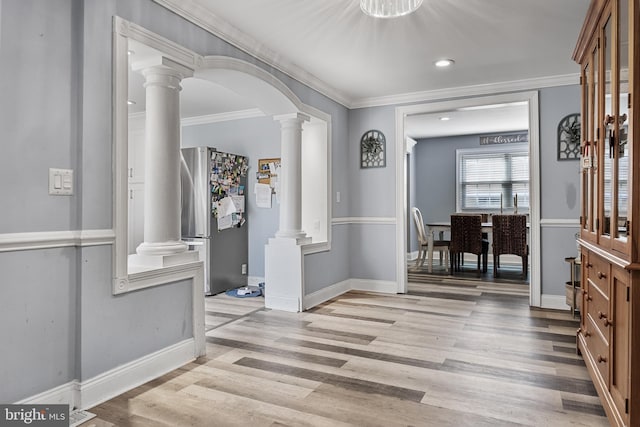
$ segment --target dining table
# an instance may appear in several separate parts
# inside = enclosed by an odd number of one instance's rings
[[[439,239],[442,240],[445,232],[450,231],[451,227],[451,221],[443,221],[441,222],[431,222],[425,224],[427,231],[428,244],[427,255],[427,268],[429,273],[432,273],[433,267],[433,253],[434,233],[439,233]],[[492,222],[484,222],[481,224],[482,232],[487,234],[491,233],[492,227]],[[448,266],[445,267],[448,269]]]
[[[439,232],[439,240],[443,240],[444,233],[451,230],[451,221],[440,221],[438,222],[430,222],[425,224],[426,228],[428,241],[427,258],[428,265],[427,266],[428,272],[431,273],[433,268],[433,252],[434,234]],[[487,235],[491,235],[493,226],[492,222],[482,222],[481,227],[482,233],[486,233]],[[530,225],[527,221],[527,229],[529,229]]]

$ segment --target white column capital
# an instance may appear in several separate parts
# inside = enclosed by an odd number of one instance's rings
[[[274,121],[280,121],[282,125],[289,124],[298,123],[302,123],[306,121],[310,121],[310,116],[303,113],[298,112],[296,113],[291,113],[273,116]]]
[[[148,59],[132,63],[131,69],[141,73],[146,77],[151,74],[156,74],[172,76],[180,80],[188,77],[192,77],[195,71],[191,69],[163,56],[158,55]]]

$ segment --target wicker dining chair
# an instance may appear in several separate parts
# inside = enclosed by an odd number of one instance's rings
[[[451,216],[451,230],[450,255],[452,272],[461,271],[461,263],[464,253],[471,253],[478,256],[477,267],[478,277],[483,272],[487,272],[488,244],[487,239],[484,239],[482,233],[482,215],[455,214]]]
[[[526,215],[508,214],[492,216],[493,254],[493,265],[494,277],[498,277],[500,265],[500,255],[509,254],[520,256],[522,259],[522,278],[525,280],[528,272],[528,258],[529,250],[527,242],[527,227],[526,223],[527,219]]]

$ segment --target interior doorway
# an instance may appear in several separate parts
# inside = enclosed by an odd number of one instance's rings
[[[526,106],[528,117],[529,149],[529,184],[530,204],[529,215],[530,223],[529,236],[530,258],[530,306],[541,306],[540,259],[540,215],[539,136],[538,132],[539,126],[538,95],[536,91],[518,93],[480,97],[400,107],[396,108],[396,178],[397,185],[396,198],[397,248],[407,248],[409,244],[410,232],[407,223],[409,219],[408,190],[411,184],[409,181],[407,156],[408,118],[414,115],[425,114],[431,114],[444,116],[448,112],[464,109],[482,108],[482,106],[495,105],[510,103],[522,103]],[[407,293],[407,250],[397,250],[397,271],[398,293]]]

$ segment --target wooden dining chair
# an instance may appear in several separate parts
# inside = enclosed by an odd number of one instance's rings
[[[498,277],[498,273],[500,266],[500,255],[507,254],[519,255],[522,259],[522,278],[525,280],[528,272],[528,255],[529,251],[527,241],[527,227],[526,223],[527,219],[526,215],[507,214],[501,215],[492,215],[493,255],[493,265],[494,277]]]
[[[411,209],[414,222],[416,229],[418,239],[419,251],[415,267],[422,267],[428,252],[428,237],[425,228],[425,224],[421,212],[416,206]],[[440,260],[442,263],[442,255],[444,255],[446,269],[448,270],[449,260],[449,240],[433,240],[433,251],[438,250],[440,251]],[[433,263],[433,260],[429,261]]]
[[[461,263],[464,253],[471,253],[477,255],[478,259],[477,264],[477,270],[478,276],[487,271],[488,247],[488,240],[483,238],[482,231],[482,221],[481,215],[455,214],[451,216],[451,233],[450,250],[451,268],[452,272],[461,271]]]

